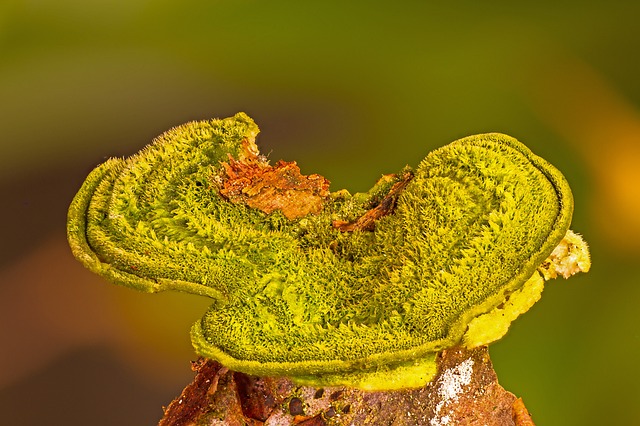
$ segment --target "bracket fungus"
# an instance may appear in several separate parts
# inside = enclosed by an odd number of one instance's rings
[[[420,387],[434,377],[436,353],[459,344],[472,348],[495,341],[505,334],[511,322],[539,299],[545,279],[589,269],[589,254],[585,242],[569,230],[573,207],[571,190],[561,173],[514,138],[496,133],[467,137],[430,152],[417,168],[383,176],[368,193],[328,192],[328,181],[319,175],[303,176],[295,162],[270,165],[254,144],[259,128],[247,115],[238,112],[234,117],[187,123],[166,132],[137,154],[125,159],[110,159],[90,173],[69,208],[68,237],[73,253],[87,268],[115,283],[148,292],[175,290],[211,297],[213,305],[191,329],[192,342],[198,354],[216,360],[232,370],[263,376],[287,376],[300,383],[319,385],[345,385],[373,391]]]

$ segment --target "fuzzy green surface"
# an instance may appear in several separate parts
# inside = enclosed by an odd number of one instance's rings
[[[397,365],[396,387],[416,385],[409,379],[412,362],[433,359],[435,352],[459,343],[473,319],[495,309],[511,293],[521,288],[564,236],[570,224],[573,205],[570,189],[561,173],[513,138],[496,133],[468,137],[432,151],[414,171],[415,176],[400,196],[394,213],[377,221],[375,231],[343,233],[331,227],[331,220],[355,220],[394,183],[384,180],[366,194],[335,193],[320,213],[290,222],[279,211],[269,214],[223,200],[214,182],[229,154],[237,159],[244,139],[253,141],[259,129],[244,113],[231,118],[189,123],[169,131],[132,158],[108,161],[91,173],[69,208],[68,238],[74,253],[88,268],[114,282],[144,291],[179,290],[213,297],[214,305],[192,329],[192,341],[199,354],[218,360],[231,369],[262,375],[286,375],[305,379],[324,375],[327,381],[357,386],[374,388],[386,380],[363,381],[360,373],[375,372],[382,378]]]

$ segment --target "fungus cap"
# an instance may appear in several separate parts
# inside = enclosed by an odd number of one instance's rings
[[[294,162],[269,165],[254,143],[259,129],[243,112],[233,117],[188,123],[168,131],[136,155],[125,159],[112,159],[96,168],[88,177],[69,208],[68,237],[73,253],[86,267],[113,282],[146,292],[178,290],[210,297],[214,304],[191,331],[195,351],[234,370],[265,376],[286,376],[310,384],[344,384],[373,390],[422,386],[435,374],[435,353],[458,344],[481,346],[503,336],[512,320],[531,306],[540,295],[543,280],[538,270],[568,232],[573,206],[571,190],[561,173],[518,141],[506,135],[491,133],[464,138],[429,153],[416,169],[406,168],[397,174],[384,176],[368,193],[328,192],[328,181],[319,175],[302,176]]]

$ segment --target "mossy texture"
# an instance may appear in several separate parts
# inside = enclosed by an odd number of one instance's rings
[[[483,134],[462,139],[431,152],[416,169],[385,176],[369,193],[351,195],[345,191],[325,194],[321,176],[313,175],[304,181],[303,196],[290,189],[279,191],[256,184],[254,177],[245,187],[237,187],[244,169],[261,170],[269,167],[254,143],[259,129],[250,118],[241,113],[231,118],[188,123],[168,131],[135,156],[125,159],[112,159],[92,171],[69,209],[68,236],[74,254],[85,266],[113,282],[144,291],[180,290],[213,298],[212,307],[192,329],[192,341],[199,354],[217,360],[232,369],[258,375],[289,376],[308,383],[344,384],[372,389],[416,387],[432,378],[435,353],[464,341],[483,345],[502,336],[512,320],[538,299],[517,294],[540,291],[542,286],[522,288],[568,232],[573,206],[571,192],[562,174],[513,138],[500,134]],[[376,216],[374,229],[344,232],[332,224],[354,222],[379,203],[391,188],[398,188],[390,214]],[[279,181],[301,183],[300,177],[290,178],[294,162],[267,169]],[[281,198],[276,203],[261,209],[251,191]],[[282,209],[286,201],[299,204],[312,200],[313,208]],[[487,315],[499,308],[513,313],[505,315]],[[503,303],[513,294],[518,307]],[[426,373],[416,383],[417,369]],[[225,190],[238,198],[224,197]]]

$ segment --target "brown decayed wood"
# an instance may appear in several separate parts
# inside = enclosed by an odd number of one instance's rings
[[[531,417],[528,411],[523,402],[522,398],[517,398],[513,404],[513,415],[516,426],[535,426]]]
[[[262,378],[229,371],[214,361],[201,359],[194,364],[197,373],[193,383],[186,387],[182,394],[170,404],[160,425],[200,425],[204,426],[225,425],[294,425],[309,426],[332,425],[422,425],[435,426],[450,425],[532,426],[533,422],[522,402],[499,385],[486,347],[470,350],[458,347],[444,351],[438,356],[438,374],[429,384],[419,389],[379,392],[371,392],[345,387],[329,387],[319,388],[297,385],[287,378]]]

